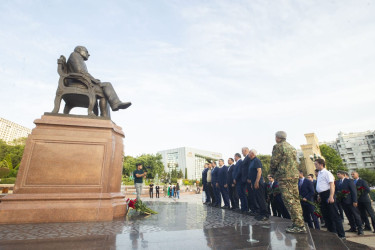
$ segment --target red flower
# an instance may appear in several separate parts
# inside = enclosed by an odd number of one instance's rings
[[[280,186],[276,185],[275,184],[274,188],[278,188]]]
[[[136,199],[132,200],[128,198],[127,201],[129,207],[135,209]]]
[[[316,212],[313,213],[319,218],[322,218],[322,216]]]
[[[349,194],[351,192],[347,190],[342,190],[342,193],[345,194]]]
[[[360,190],[365,190],[365,187],[363,186],[357,188],[358,192]]]

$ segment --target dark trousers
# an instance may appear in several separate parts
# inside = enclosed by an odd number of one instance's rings
[[[207,183],[203,185],[203,187],[205,192],[206,198],[205,202],[208,203],[209,203],[211,202],[211,198],[210,193],[208,189],[208,185]]]
[[[362,221],[365,223],[365,227],[367,228],[371,228],[370,225],[368,218],[367,213],[370,215],[372,223],[373,229],[375,232],[375,215],[374,210],[371,205],[371,202],[359,202],[358,205]]]
[[[228,189],[229,197],[231,203],[231,207],[234,208],[239,208],[239,198],[237,193],[236,186],[232,187],[232,185],[228,185]]]
[[[241,202],[241,211],[248,211],[248,203],[246,193],[246,182],[239,182],[241,183],[237,183],[236,188],[237,188],[237,192],[239,196],[239,198]]]
[[[149,192],[150,198],[153,198],[153,190],[150,190]]]
[[[319,222],[317,217],[314,213],[314,206],[305,202],[301,201],[301,205],[303,212],[304,221],[307,223],[310,228],[314,228],[315,225],[315,229],[320,229],[320,227]],[[314,226],[313,224],[314,222]]]
[[[259,188],[257,189],[255,189],[254,185],[252,188],[252,194],[254,198],[253,199],[258,207],[257,212],[258,213],[263,216],[267,216],[268,214],[267,207],[265,199],[265,192],[264,183],[259,182]]]
[[[207,182],[207,190],[209,194],[211,200],[211,204],[215,204],[216,200],[215,202],[215,196],[213,190],[212,184],[211,182]]]
[[[339,215],[338,210],[336,203],[328,203],[328,199],[330,194],[330,190],[327,190],[327,191],[320,193],[321,201],[321,211],[323,215],[328,231],[335,233],[337,233],[339,237],[345,237],[345,233],[343,228],[342,221]]]
[[[341,219],[344,220],[344,212],[342,206],[340,202],[337,202],[338,211]]]
[[[275,200],[272,198],[270,201],[271,206],[272,210],[272,215],[274,216],[281,217],[281,214],[277,208],[277,204]]]
[[[220,187],[216,187],[216,184],[212,184],[213,188],[213,190],[215,198],[215,203],[213,204],[220,206],[221,206],[221,200]]]
[[[228,188],[226,188],[222,185],[219,186],[221,187],[219,187],[221,195],[223,199],[224,203],[225,206],[230,207],[229,198]]]
[[[360,216],[359,210],[355,207],[354,207],[352,203],[350,204],[341,203],[341,205],[349,221],[351,229],[355,230],[356,229],[362,229],[362,222]]]
[[[276,208],[278,212],[283,218],[287,219],[291,219],[291,217],[286,207],[282,198],[281,194],[278,194],[274,199],[276,204]]]
[[[159,195],[159,190],[156,190],[156,198],[160,198]]]
[[[252,189],[251,184],[247,183],[246,187],[248,191],[247,198],[248,203],[248,207],[252,212],[256,212],[259,213],[259,205],[256,199],[255,192],[253,188]]]

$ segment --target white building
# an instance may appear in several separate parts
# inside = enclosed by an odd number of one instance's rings
[[[14,141],[12,140],[17,139],[23,137],[28,137],[29,134],[31,134],[31,129],[22,126],[13,122],[7,120],[3,118],[0,118],[0,139],[8,143]]]
[[[159,151],[158,153],[162,155],[162,159],[164,166],[166,172],[170,172],[175,168],[178,172],[180,168],[185,176],[187,170],[187,179],[200,179],[204,168],[204,164],[209,160],[218,160],[223,157],[221,153],[219,153],[202,150],[186,147],[180,147],[182,148],[168,149],[170,150]]]
[[[321,144],[326,144],[337,151],[350,171],[359,168],[366,168],[375,170],[375,131],[365,131],[367,132],[349,133],[345,134],[345,133],[340,132],[336,141],[330,142],[324,142]]]

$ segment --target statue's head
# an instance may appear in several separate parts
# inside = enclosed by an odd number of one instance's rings
[[[81,46],[76,46],[74,50],[74,52],[76,52],[80,54],[86,62],[86,59],[87,61],[90,55],[87,49],[85,48],[87,47]]]

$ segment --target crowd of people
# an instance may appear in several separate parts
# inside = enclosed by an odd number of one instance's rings
[[[204,205],[231,210],[247,215],[253,216],[260,221],[268,221],[270,215],[291,219],[292,223],[285,231],[289,233],[306,233],[305,222],[310,228],[320,229],[322,222],[329,231],[337,234],[341,239],[345,239],[345,233],[343,226],[344,212],[348,219],[351,228],[345,232],[357,232],[361,236],[364,230],[371,230],[368,218],[368,214],[372,220],[372,224],[375,234],[375,217],[369,194],[370,190],[366,181],[360,178],[357,172],[353,171],[350,180],[348,172],[338,170],[336,182],[332,173],[327,170],[323,159],[316,159],[314,163],[316,168],[315,174],[310,174],[305,178],[303,171],[298,170],[297,155],[295,148],[286,141],[286,132],[278,131],[275,137],[276,143],[273,148],[267,183],[262,176],[263,166],[257,155],[257,150],[246,147],[242,147],[242,154],[236,153],[233,158],[229,158],[226,166],[223,159],[218,160],[218,166],[216,161],[207,162],[202,173],[203,190],[205,195]]]

